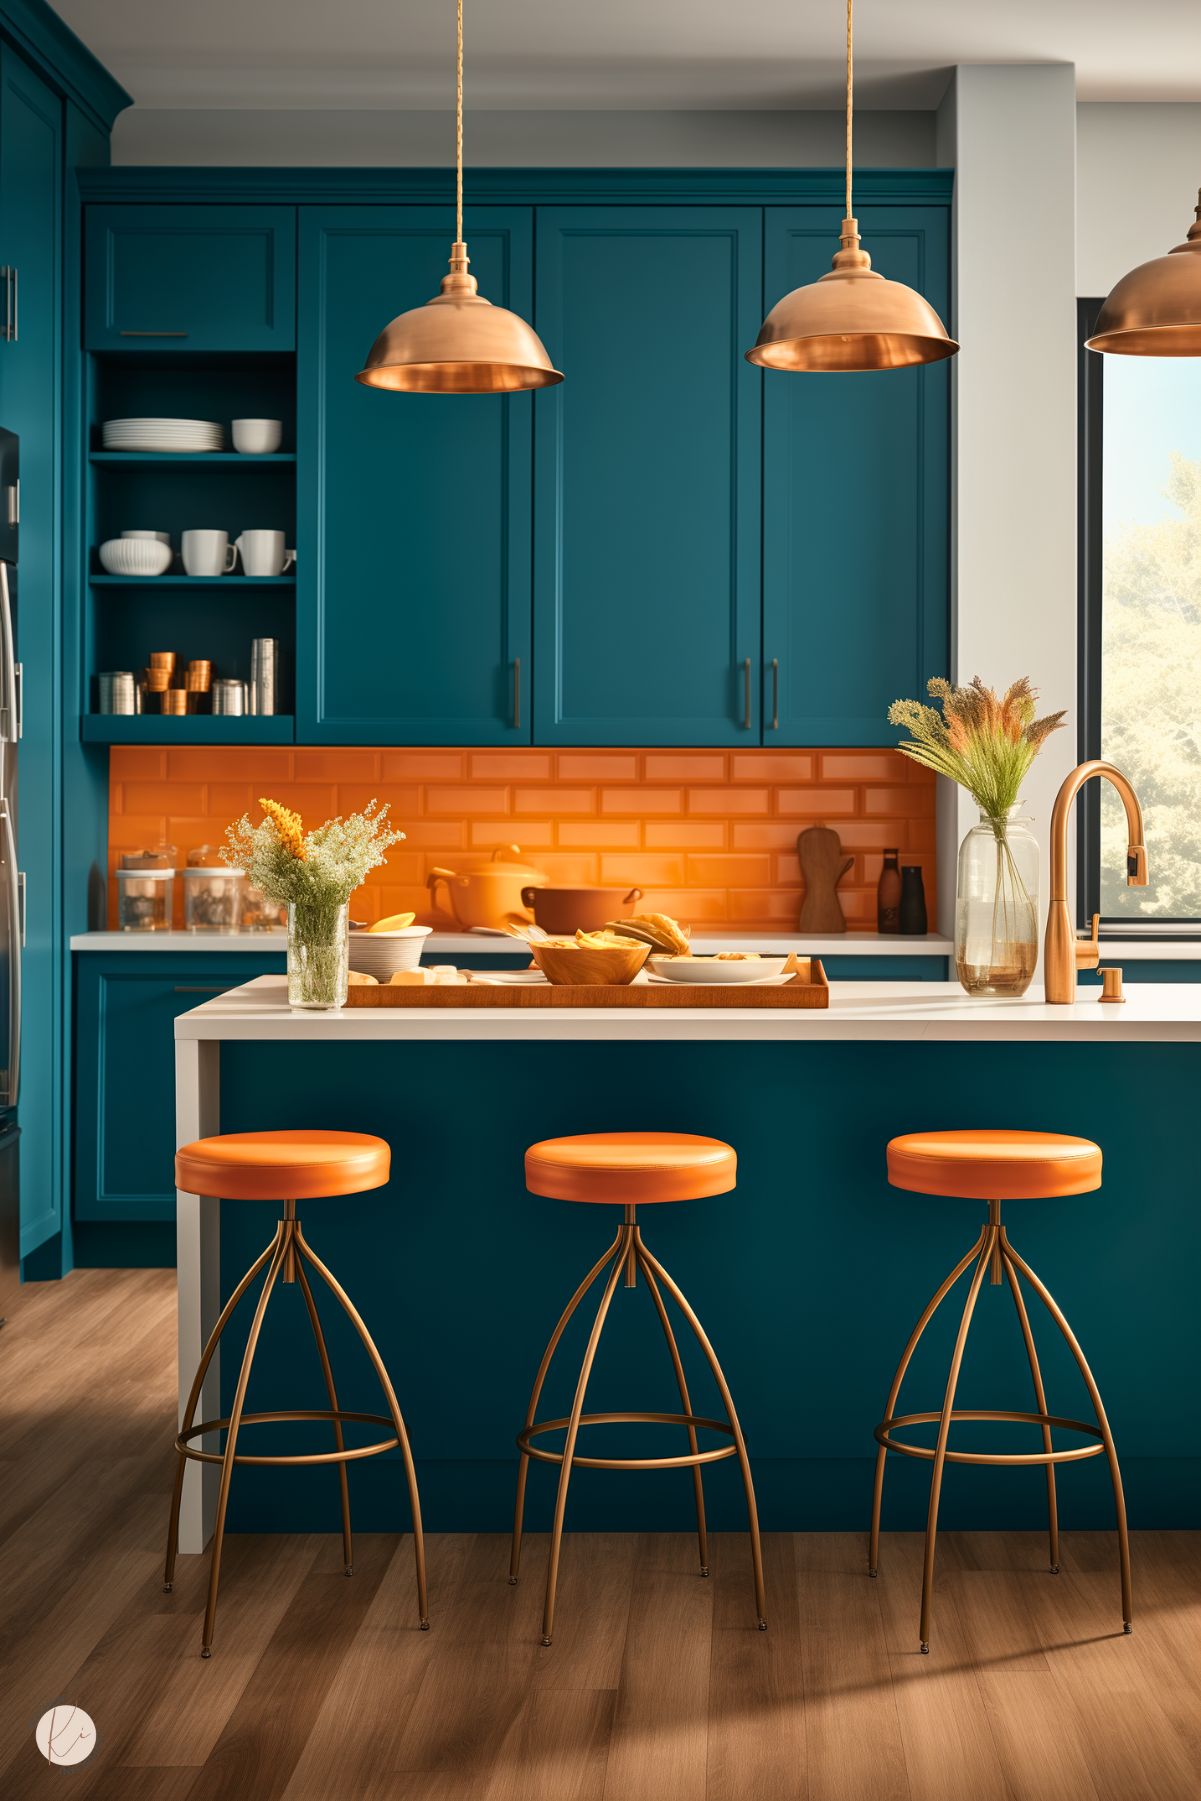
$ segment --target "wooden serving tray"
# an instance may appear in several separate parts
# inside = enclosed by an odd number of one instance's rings
[[[793,957],[794,971],[791,981],[771,986],[735,983],[717,984],[632,984],[627,986],[469,983],[465,985],[401,986],[352,984],[348,990],[346,1006],[358,1008],[433,1008],[440,1009],[515,1008],[786,1009],[828,1009],[829,985],[820,959]]]

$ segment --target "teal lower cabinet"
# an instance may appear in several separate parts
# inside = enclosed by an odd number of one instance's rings
[[[175,1116],[173,1027],[176,1016],[258,975],[283,972],[283,955],[146,952],[85,953],[76,956],[75,1219],[78,1262],[121,1260],[105,1252],[125,1247],[134,1261],[158,1261],[150,1252],[164,1239],[173,1253]],[[157,1222],[169,1231],[139,1234],[94,1232],[92,1225],[132,1224],[145,1227]]]
[[[885,715],[897,696],[922,696],[928,676],[947,673],[949,612],[949,364],[865,374],[765,374],[763,394],[763,603],[764,743],[787,745],[892,745],[897,737]],[[861,209],[860,230],[878,272],[923,292],[945,321],[949,302],[949,217],[946,207],[896,205]],[[769,307],[793,289],[827,274],[838,243],[840,207],[766,208],[765,213],[765,283]]]

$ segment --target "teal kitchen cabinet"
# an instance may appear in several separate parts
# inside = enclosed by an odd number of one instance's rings
[[[86,226],[85,348],[89,350],[251,351],[290,351],[295,345],[295,208],[283,206],[125,205],[89,207]]]
[[[63,112],[61,98],[6,44],[0,48],[0,292],[0,424],[19,435],[21,463],[19,553],[15,601],[15,657],[24,666],[24,723],[15,811],[19,868],[25,873],[27,931],[23,955],[19,1118],[23,1129],[21,1149],[21,1253],[27,1256],[54,1235],[62,1224],[62,1137],[57,1128],[62,1066],[59,858],[60,787],[58,766],[59,568],[60,419],[62,384],[61,291]]]
[[[535,739],[538,743],[735,745],[759,742],[760,588],[760,372],[743,359],[759,328],[762,303],[762,210],[756,207],[622,205],[538,208],[536,326],[566,381],[538,398],[535,432]]]
[[[374,390],[355,382],[375,338],[392,317],[434,296],[445,270],[453,222],[442,207],[341,206],[301,209],[298,356],[297,724],[299,741],[341,744],[517,744],[530,742],[530,638],[531,394],[444,397]],[[530,208],[473,207],[467,222],[472,269],[487,299],[531,317],[533,250]]]
[[[75,1219],[82,1221],[166,1220],[175,1218],[173,1160],[175,1144],[174,1019],[180,1014],[258,975],[283,972],[283,953],[238,952],[233,954],[133,951],[76,955]]]
[[[949,365],[945,363],[870,374],[764,374],[763,609],[764,743],[863,746],[892,744],[896,735],[885,719],[889,703],[898,696],[921,695],[929,675],[948,673],[949,585]],[[860,222],[864,243],[881,273],[920,290],[946,321],[949,304],[949,214],[945,206],[893,205],[862,208]],[[768,304],[828,271],[839,233],[841,210],[831,207],[765,209],[765,276]]]

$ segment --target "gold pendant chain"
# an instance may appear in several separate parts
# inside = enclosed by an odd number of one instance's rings
[[[853,111],[853,21],[852,16],[853,0],[847,0],[846,83],[846,162],[845,215],[848,219],[853,216],[852,207],[852,133]]]
[[[462,242],[463,238],[463,0],[457,0],[456,73],[456,242]]]

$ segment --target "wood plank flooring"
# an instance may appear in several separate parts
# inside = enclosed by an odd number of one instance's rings
[[[335,1508],[329,1536],[233,1537],[227,1544],[215,1657],[198,1658],[206,1564],[183,1558],[172,1596],[160,1593],[160,1564],[172,1467],[174,1286],[166,1272],[93,1271],[28,1291],[0,1336],[0,1798],[71,1796],[95,1801],[797,1801],[1201,1801],[1201,1534],[1144,1533],[1135,1537],[1136,1634],[1121,1636],[1110,1535],[1065,1533],[1062,1576],[1047,1575],[1041,1535],[949,1534],[942,1540],[933,1655],[916,1651],[921,1540],[886,1535],[878,1580],[865,1577],[863,1534],[767,1535],[768,1634],[754,1629],[745,1539],[715,1536],[710,1581],[698,1579],[691,1535],[574,1535],[565,1546],[554,1647],[538,1644],[546,1540],[527,1540],[520,1587],[507,1585],[508,1541],[489,1534],[430,1538],[432,1632],[416,1631],[410,1540],[359,1537],[352,1580],[343,1576]],[[32,1741],[37,1717],[63,1700],[85,1708],[98,1728],[96,1753],[68,1772],[48,1768]]]

